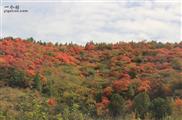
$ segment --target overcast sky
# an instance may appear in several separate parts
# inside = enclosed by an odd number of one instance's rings
[[[30,11],[27,13],[7,13],[3,14],[3,37],[7,36],[20,37],[25,38],[32,37],[37,40],[57,42],[68,43],[72,41],[73,43],[84,44],[87,42],[92,40],[96,42],[104,42],[111,43],[109,42],[128,41],[138,41],[146,39],[147,40],[155,40],[165,42],[178,42],[182,41],[181,24],[181,20],[182,12],[180,0],[139,0],[142,2],[134,2],[130,0],[125,1],[121,0],[102,0],[95,2],[92,0],[83,0],[86,2],[80,2],[77,0],[72,0],[68,2],[59,0],[50,0],[56,2],[51,2],[47,0],[47,2],[41,2],[42,0],[21,0],[21,3],[15,2],[17,3],[9,2],[14,0],[10,0],[8,2],[4,2],[3,5],[15,5],[19,4],[21,9],[26,9]],[[34,1],[40,1],[38,2],[32,2]]]

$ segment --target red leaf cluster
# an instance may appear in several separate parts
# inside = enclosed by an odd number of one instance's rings
[[[145,92],[143,91],[147,92],[151,89],[150,85],[150,81],[146,80],[140,80],[139,83],[138,91],[141,92]]]
[[[93,42],[90,42],[86,44],[85,49],[86,50],[94,50],[95,46]]]
[[[128,79],[124,80],[118,80],[114,81],[112,85],[114,90],[118,92],[123,91],[127,91],[130,84],[131,84],[131,80],[126,80]]]
[[[2,41],[0,41],[0,52],[4,54],[0,55],[0,64],[3,64],[7,66],[13,66],[21,69],[26,71],[29,74],[27,75],[33,76],[38,72],[40,72],[44,65],[45,66],[52,66],[52,65],[60,63],[60,64],[64,63],[65,64],[76,64],[76,59],[73,57],[65,53],[58,51],[60,50],[51,44],[41,45],[33,42],[29,42],[18,38],[16,39],[5,39]]]
[[[178,98],[176,98],[175,103],[176,106],[178,107],[182,107],[182,99]]]
[[[56,99],[54,98],[49,98],[47,102],[49,106],[55,106],[57,103]]]
[[[112,91],[112,87],[106,87],[103,91],[104,95],[106,96],[110,96],[111,95],[113,90]]]

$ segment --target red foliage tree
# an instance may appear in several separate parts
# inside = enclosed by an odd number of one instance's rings
[[[43,66],[50,66],[59,63],[71,64],[75,64],[76,60],[75,58],[65,53],[59,51],[59,49],[54,46],[53,45],[53,44],[42,45],[31,42],[26,41],[19,38],[15,39],[6,39],[2,41],[0,41],[0,51],[4,53],[0,57],[0,61],[1,65],[2,63],[6,65],[7,66],[13,66],[26,71],[28,75],[33,76],[43,68]]]
[[[95,46],[93,42],[90,42],[86,44],[85,49],[86,50],[94,50]]]
[[[131,82],[131,80],[117,80],[112,83],[113,85],[113,89],[117,92],[123,91],[127,91],[129,86]]]
[[[139,82],[139,86],[137,90],[140,92],[144,92],[144,91],[148,92],[151,88],[150,85],[150,81],[146,80],[140,80]]]

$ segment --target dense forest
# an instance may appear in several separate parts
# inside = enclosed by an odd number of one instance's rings
[[[111,44],[88,42],[85,46],[75,44],[47,43],[40,41],[36,41],[32,38],[24,39],[8,37],[0,40],[0,120],[140,120],[182,120],[182,43],[163,43],[154,41],[130,42],[120,42]]]

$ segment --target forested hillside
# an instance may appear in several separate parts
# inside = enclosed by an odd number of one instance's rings
[[[149,42],[143,41],[138,43],[134,42],[124,43],[126,42],[119,42],[114,44],[98,43],[89,42],[84,46],[74,44],[46,43],[40,41],[36,41],[32,38],[25,40],[18,38],[13,38],[9,37],[0,40],[0,120],[137,120],[138,118],[148,120],[158,120],[162,119],[173,120],[182,120],[182,43],[162,43],[153,41]]]

